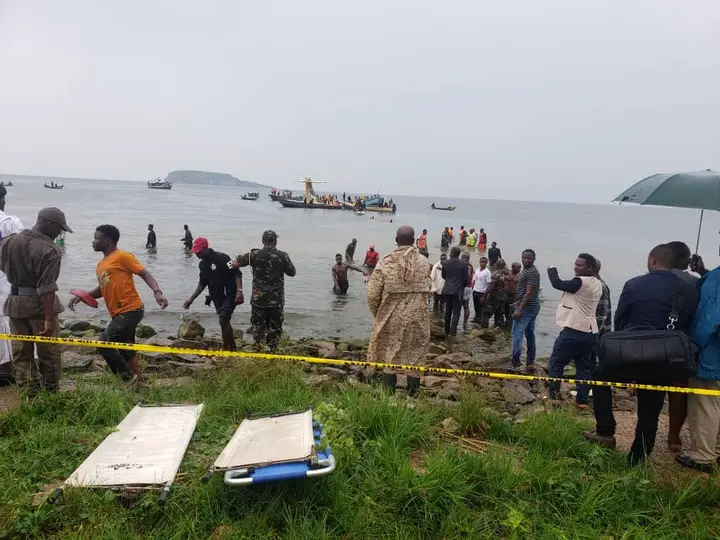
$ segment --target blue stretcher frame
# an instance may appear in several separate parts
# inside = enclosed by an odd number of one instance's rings
[[[326,475],[332,473],[336,467],[336,462],[329,445],[326,445],[324,449],[316,453],[311,459],[295,462],[274,464],[262,467],[232,469],[225,471],[224,478],[225,484],[234,486],[258,484],[276,481],[306,478]],[[312,421],[315,448],[322,448],[322,427],[316,420]]]

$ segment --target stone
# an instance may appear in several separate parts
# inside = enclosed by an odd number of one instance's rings
[[[240,329],[236,329],[238,328],[234,329],[233,330],[233,335],[236,340],[243,340],[244,338],[244,332]]]
[[[448,433],[457,433],[460,427],[456,420],[452,417],[448,417],[441,422],[442,430]]]
[[[448,353],[448,348],[446,345],[438,343],[431,343],[429,347],[429,351],[427,351],[431,354],[442,355]]]
[[[328,366],[321,366],[316,368],[316,372],[320,374],[326,375],[332,378],[339,380],[345,379],[348,373],[344,370],[339,368]]]
[[[104,362],[99,355],[94,355],[82,354],[71,351],[67,351],[62,354],[61,366],[63,370],[77,372],[83,372],[91,369],[96,358],[100,358]]]
[[[421,385],[427,388],[438,388],[453,381],[459,384],[458,379],[451,377],[429,376],[424,376],[421,380]]]
[[[82,321],[76,321],[68,325],[67,329],[73,332],[83,332],[87,330],[91,326],[89,322],[80,320]]]
[[[347,343],[343,342],[338,342],[336,345],[336,351],[340,353],[348,352],[349,351],[349,347]]]
[[[157,334],[157,332],[151,327],[143,324],[139,324],[136,328],[136,337],[140,339],[144,339],[149,338]]]
[[[454,369],[460,367],[465,367],[465,365],[472,362],[472,357],[470,354],[462,352],[457,352],[436,356],[434,359],[428,360],[427,365],[431,367],[445,368]]]
[[[360,351],[364,349],[368,346],[368,340],[356,339],[352,339],[345,341],[350,351]]]
[[[444,340],[446,336],[445,337],[445,333],[444,326],[431,325],[431,339],[442,340]]]
[[[166,369],[168,369],[179,376],[191,376],[199,373],[208,369],[210,367],[203,364],[190,364],[173,360],[166,363],[165,365]]]
[[[182,322],[178,329],[178,333],[177,334],[179,338],[192,340],[193,339],[200,338],[204,337],[205,333],[205,328],[201,324],[194,320],[188,320]]]
[[[172,348],[193,349],[201,349],[206,350],[210,347],[204,342],[188,339],[177,339],[170,345]]]
[[[323,358],[334,358],[336,350],[334,342],[324,341],[315,341],[311,344],[316,347],[318,352],[318,355]]]
[[[68,338],[72,337],[73,334],[71,330],[64,329],[59,332],[59,337],[64,338]]]
[[[87,338],[94,338],[98,335],[98,331],[96,329],[90,328],[86,330],[78,337]]]
[[[211,359],[208,357],[202,357],[197,355],[187,354],[182,354],[178,355],[174,355],[174,359],[185,363],[194,364],[201,364],[208,363]]]
[[[506,402],[510,404],[521,405],[532,403],[538,398],[523,382],[519,381],[505,380],[502,384],[502,394]]]
[[[460,394],[459,390],[452,389],[446,388],[441,388],[436,394],[436,398],[439,399],[449,401],[458,401],[460,398]]]
[[[173,345],[174,341],[166,337],[161,336],[156,334],[149,338],[144,341],[144,344],[149,345],[161,347],[170,347]]]
[[[326,383],[332,380],[332,378],[330,375],[322,374],[307,374],[304,379],[308,384],[313,385],[318,385]]]

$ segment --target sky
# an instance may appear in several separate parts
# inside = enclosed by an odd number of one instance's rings
[[[480,0],[366,0],[357,3],[332,0],[193,0],[0,0],[0,173],[144,181],[180,168],[229,173],[239,178],[288,188],[305,176],[326,181],[328,190],[414,195],[604,203],[640,179],[653,173],[720,168],[720,4],[717,0],[510,0],[503,2]]]

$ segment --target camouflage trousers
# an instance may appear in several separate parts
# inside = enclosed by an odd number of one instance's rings
[[[57,344],[28,342],[22,341],[13,341],[14,372],[17,384],[30,390],[38,390],[42,387],[48,391],[58,390],[61,372],[61,346]],[[44,329],[44,320],[40,318],[26,319],[10,318],[10,325],[13,334],[22,335],[39,335]],[[58,337],[58,324],[56,319],[55,330],[53,337]],[[39,367],[35,361],[35,348],[37,348]]]
[[[277,347],[281,337],[284,318],[284,306],[261,307],[253,305],[251,309],[251,324],[253,329],[255,344],[258,347],[266,343],[268,347],[273,352]]]
[[[495,326],[501,327],[505,327],[505,294],[501,295],[491,295],[491,297],[486,299],[485,304],[483,307],[482,315],[481,326],[485,328],[489,326],[490,317],[494,316]]]

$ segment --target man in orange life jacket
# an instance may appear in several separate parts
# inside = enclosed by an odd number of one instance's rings
[[[370,245],[368,251],[366,252],[366,256],[364,261],[363,266],[370,269],[374,269],[378,263],[379,259],[379,253],[375,249],[374,245]]]

